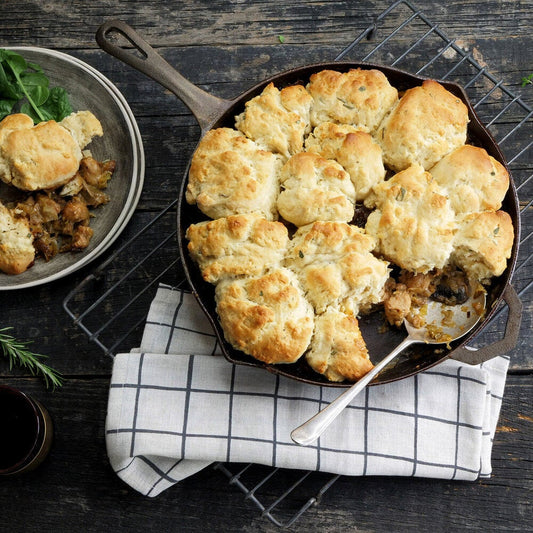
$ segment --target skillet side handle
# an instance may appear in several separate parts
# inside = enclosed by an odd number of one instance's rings
[[[515,290],[511,285],[507,285],[502,295],[509,308],[506,327],[503,339],[483,348],[477,350],[473,350],[463,347],[456,349],[449,358],[462,362],[473,365],[479,364],[487,361],[497,356],[506,354],[516,346],[520,330],[522,311],[522,304]]]
[[[110,20],[101,25],[98,29],[95,37],[98,44],[104,51],[117,58],[148,76],[168,89],[184,102],[197,119],[203,133],[210,129],[213,124],[230,106],[231,102],[214,96],[201,89],[186,79],[177,71],[142,38],[139,34],[123,21],[117,20]],[[130,50],[114,43],[110,36],[117,33],[126,39],[136,50]]]

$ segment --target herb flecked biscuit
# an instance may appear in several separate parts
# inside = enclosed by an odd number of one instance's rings
[[[447,189],[451,204],[456,214],[462,214],[485,211],[495,211],[500,209],[509,185],[509,176],[504,166],[487,153],[485,149],[469,145],[465,145],[456,149],[442,159],[429,171],[438,184]]]
[[[56,188],[67,183],[75,176],[82,158],[82,150],[94,136],[103,134],[99,121],[89,112],[76,113],[65,119],[67,126],[52,120],[35,125],[29,116],[21,113],[9,115],[0,122],[0,179],[22,190],[31,191]],[[68,128],[71,124],[74,135]]]
[[[428,170],[443,157],[456,148],[464,144],[466,140],[468,120],[468,109],[462,101],[434,80],[425,80],[422,85],[407,90],[383,122],[374,136],[383,149],[384,162],[396,172],[403,170],[413,164],[418,163]]]
[[[23,217],[16,217],[11,210],[10,210],[0,202],[0,270],[7,274],[17,275],[23,272],[33,263],[35,256],[35,250],[33,246],[33,237],[31,233],[28,220]]]
[[[282,189],[277,201],[277,207],[280,214],[283,218],[299,227],[319,220],[326,221],[351,221],[354,215],[355,203],[355,189],[349,175],[337,161],[325,159],[317,154],[309,152],[302,152],[290,158],[280,171],[280,183]]]
[[[337,161],[349,174],[354,185],[357,201],[363,201],[368,195],[372,187],[385,179],[386,170],[383,164],[381,147],[372,139],[371,135],[352,126],[325,122],[316,127],[306,140],[305,147],[307,151],[317,153],[325,158]]]
[[[303,147],[304,134],[308,133],[310,120],[309,116],[312,99],[304,87],[300,85],[289,86],[280,90],[270,83],[261,94],[246,102],[245,111],[236,117],[236,128],[258,144],[263,149],[281,154],[286,158],[301,151]]]
[[[311,110],[311,123],[313,127],[323,122],[330,122],[352,125],[372,133],[378,126],[386,114],[398,100],[398,94],[397,89],[391,86],[386,76],[380,71],[373,69],[364,69],[356,68],[344,73],[332,70],[324,70],[311,75],[307,88],[313,99],[313,104]]]
[[[209,217],[214,219],[235,214],[259,212],[269,220],[277,219],[276,201],[279,190],[278,173],[282,163],[281,157],[259,148],[257,144],[236,130],[229,128],[219,128],[208,131],[200,142],[192,158],[186,192],[186,201],[191,204],[196,203],[199,209]]]
[[[425,273],[434,268],[442,268],[446,263],[452,251],[455,228],[455,214],[447,197],[446,191],[438,185],[431,175],[420,166],[415,164],[375,187],[372,193],[364,203],[369,207],[378,207],[369,215],[365,228],[368,233],[375,237],[378,243],[377,250],[388,260],[402,268],[415,272]]]
[[[338,222],[316,222],[298,229],[289,244],[285,264],[297,274],[306,296],[318,314],[324,312],[328,306],[335,305],[344,311],[356,315],[382,300],[384,286],[389,274],[388,263],[377,258],[371,253],[376,243],[375,239],[356,226]]]
[[[216,283],[225,278],[246,275],[258,275],[266,268],[280,265],[285,253],[288,243],[288,230],[282,223],[267,220],[258,214],[235,215],[191,225],[187,230],[186,237],[189,241],[188,250],[193,260],[198,264],[204,279],[211,283]]]
[[[368,351],[360,330],[357,318],[330,307],[322,314],[315,318],[315,327],[309,350],[306,354],[306,362],[317,372],[324,375],[329,381],[341,381],[345,380],[356,381],[372,369],[373,365],[369,358]]]
[[[314,317],[312,308],[305,298],[294,274],[287,269],[281,268],[270,271],[259,277],[249,277],[222,281],[216,286],[215,293],[218,314],[227,341],[237,349],[263,362],[273,364],[294,362],[302,356],[308,347],[313,331]]]
[[[511,218],[506,212],[500,210],[469,214],[459,220],[459,228],[455,237],[454,248],[451,258],[451,262],[460,267],[472,278],[482,282],[487,281],[494,276],[500,276],[504,271],[511,254],[514,237],[514,231]]]

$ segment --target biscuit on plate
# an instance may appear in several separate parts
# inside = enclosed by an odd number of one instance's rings
[[[9,209],[0,202],[0,270],[7,274],[19,274],[23,272],[33,263],[35,256],[35,250],[33,246],[33,237],[31,233],[28,220],[24,217],[18,217]]]
[[[451,262],[464,270],[470,277],[484,282],[495,276],[500,276],[504,271],[511,254],[514,238],[514,231],[511,218],[507,212],[500,211],[488,211],[466,215],[458,221],[459,227],[455,239]]]
[[[318,220],[329,221],[351,221],[354,215],[355,205],[355,189],[349,175],[337,161],[325,159],[316,153],[308,152],[302,152],[290,158],[280,171],[281,192],[277,200],[277,206],[279,213],[283,218],[299,227]]]
[[[259,212],[267,219],[272,220],[277,218],[276,201],[279,190],[279,179],[278,175],[282,162],[281,157],[261,149],[252,141],[236,130],[228,128],[219,128],[208,131],[199,144],[192,158],[186,192],[186,199],[189,204],[196,204],[201,211],[209,217],[215,219],[235,214]]]
[[[189,226],[186,233],[186,237],[189,241],[188,250],[192,258],[198,265],[205,280],[211,283],[216,283],[225,278],[246,275],[258,275],[266,268],[280,265],[288,244],[288,230],[282,223],[267,220],[259,214],[243,214],[202,222]]]
[[[309,116],[312,99],[304,87],[300,85],[289,86],[280,90],[270,83],[265,88],[261,94],[246,102],[245,111],[236,117],[235,127],[259,145],[262,149],[281,154],[286,158],[301,151],[303,147],[304,134],[308,133],[310,120]]]
[[[430,174],[419,165],[415,164],[384,182],[375,186],[372,193],[364,203],[369,207],[378,207],[369,216],[365,227],[366,231],[378,240],[377,251],[390,261],[407,270],[424,273],[435,268],[442,268],[446,263],[453,249],[454,232],[456,228],[454,212],[447,197],[447,192],[437,184]]]
[[[357,202],[365,199],[374,185],[384,180],[386,171],[383,164],[381,147],[372,139],[371,135],[352,126],[341,124],[335,124],[331,122],[324,122],[316,127],[306,140],[305,149],[309,152],[315,152],[327,159],[335,160],[348,172],[355,187]]]
[[[399,98],[396,88],[392,87],[383,73],[375,69],[366,69],[356,68],[343,73],[332,70],[324,70],[311,75],[307,88],[313,99],[313,104],[311,110],[311,123],[313,128],[323,122],[330,122],[353,125],[371,133],[376,129],[386,114]]]
[[[60,124],[69,131],[78,144],[82,149],[90,143],[92,139],[96,136],[100,137],[103,136],[103,129],[100,122],[91,111],[80,111],[72,113],[63,119]]]
[[[259,360],[269,364],[292,363],[299,359],[307,349],[313,332],[314,317],[312,308],[305,298],[295,275],[287,268],[274,269],[259,277],[248,277],[222,281],[216,286],[215,293],[218,315],[227,341],[235,348]]]
[[[316,222],[298,229],[290,242],[284,264],[297,274],[307,298],[312,304],[316,312],[320,314],[330,305],[338,306],[342,311],[356,315],[369,309],[372,305],[381,302],[384,285],[389,276],[388,263],[377,258],[371,253],[376,244],[376,240],[359,227],[340,222]]]
[[[456,149],[442,159],[429,171],[438,184],[447,189],[452,207],[457,214],[462,214],[485,211],[495,211],[500,209],[504,197],[509,186],[509,176],[504,166],[487,153],[485,149],[469,145],[465,145]]]
[[[82,158],[82,150],[94,135],[102,135],[101,127],[95,130],[92,126],[93,120],[100,124],[91,112],[81,112],[85,115],[74,114],[70,119],[71,124],[76,124],[78,129],[84,131],[83,135],[74,135],[63,124],[52,120],[35,125],[30,117],[21,113],[9,115],[0,122],[0,179],[22,190],[29,191],[48,189],[54,189],[67,183],[75,176]],[[85,128],[89,120],[91,125]]]
[[[372,369],[373,365],[369,358],[368,351],[360,330],[357,318],[352,315],[344,313],[330,306],[325,312],[315,318],[315,327],[309,350],[306,354],[306,362],[317,372],[324,375],[329,381],[356,381]]]
[[[467,105],[437,82],[432,80],[425,80],[422,85],[407,90],[379,127],[375,135],[376,141],[382,146],[384,163],[397,172],[405,169],[416,162],[428,170],[444,156],[465,143],[469,119]]]

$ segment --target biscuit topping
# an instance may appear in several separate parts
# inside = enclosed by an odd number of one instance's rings
[[[215,285],[217,310],[227,341],[236,349],[268,364],[289,363],[303,356],[311,368],[331,381],[357,380],[373,367],[359,326],[366,314],[379,310],[390,325],[401,327],[404,319],[421,322],[429,297],[460,305],[472,289],[504,273],[514,243],[514,229],[509,215],[500,209],[510,183],[505,167],[481,148],[467,145],[468,109],[464,103],[437,81],[426,81],[399,94],[380,70],[358,68],[343,72],[324,70],[311,75],[308,84],[277,88],[271,83],[235,117],[235,128],[219,128],[208,132],[197,148],[191,164],[186,199],[213,220],[191,225],[187,233],[189,251],[206,281]]]

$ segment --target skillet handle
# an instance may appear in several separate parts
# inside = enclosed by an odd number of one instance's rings
[[[520,330],[522,310],[522,304],[515,290],[511,285],[507,285],[502,295],[509,308],[506,327],[503,339],[492,344],[476,350],[470,349],[463,346],[452,352],[449,358],[469,364],[476,365],[508,352],[516,346]]]
[[[186,79],[176,70],[143,39],[139,34],[123,21],[117,20],[112,20],[106,22],[99,27],[96,33],[96,40],[99,46],[106,52],[138,70],[168,89],[184,102],[197,119],[203,133],[210,129],[214,123],[230,106],[233,102],[213,96],[201,89]],[[137,50],[130,50],[114,43],[110,37],[114,33],[118,33],[128,41]]]

